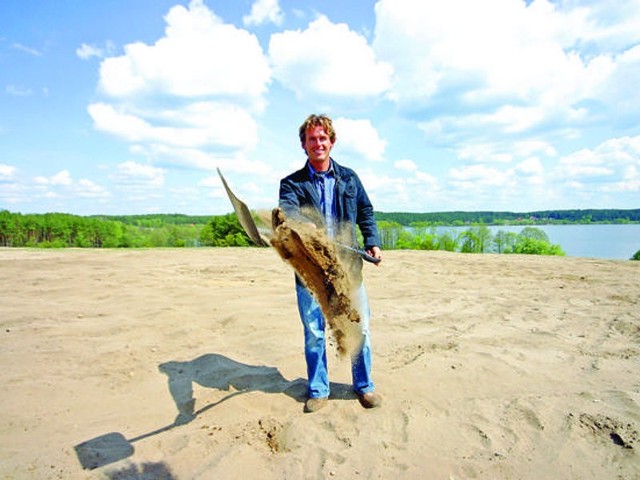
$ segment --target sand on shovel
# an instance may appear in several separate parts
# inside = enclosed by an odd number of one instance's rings
[[[275,208],[272,212],[272,220],[273,234],[269,241],[285,262],[292,266],[295,271],[315,297],[329,326],[330,331],[337,344],[337,351],[340,356],[354,355],[358,353],[361,347],[362,337],[360,326],[360,314],[353,303],[353,281],[334,244],[322,229],[315,228],[310,224],[306,224],[287,219],[281,209]]]

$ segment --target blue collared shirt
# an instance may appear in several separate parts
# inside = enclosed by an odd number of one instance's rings
[[[335,171],[333,167],[333,161],[331,161],[329,169],[324,172],[316,172],[308,161],[307,163],[311,179],[320,199],[321,212],[325,222],[326,231],[329,238],[334,238],[335,232],[335,227],[337,214],[335,202],[335,186],[336,182]]]

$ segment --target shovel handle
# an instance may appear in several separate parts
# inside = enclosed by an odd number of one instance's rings
[[[341,244],[338,244],[339,247],[353,252],[359,255],[366,261],[371,263],[376,264],[380,263],[381,259],[377,258],[374,257],[368,254],[365,250],[356,248]]]

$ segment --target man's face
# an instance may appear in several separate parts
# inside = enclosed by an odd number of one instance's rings
[[[334,144],[330,139],[329,135],[325,131],[323,127],[319,126],[306,128],[305,139],[302,145],[313,167],[328,167],[328,164],[331,150]]]

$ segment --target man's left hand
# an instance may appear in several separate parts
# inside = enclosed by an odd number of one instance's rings
[[[381,261],[376,264],[376,266],[379,266],[382,260],[382,254],[381,250],[378,246],[374,246],[369,249],[366,250],[366,253],[371,256]]]

